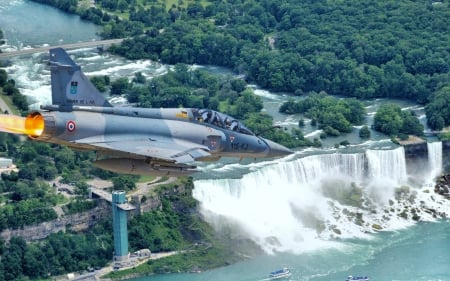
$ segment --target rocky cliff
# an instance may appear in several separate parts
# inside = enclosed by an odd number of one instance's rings
[[[61,215],[55,220],[36,225],[32,225],[17,229],[9,229],[5,230],[0,233],[0,238],[6,241],[13,237],[22,237],[25,241],[29,242],[46,238],[52,233],[56,233],[60,231],[64,232],[68,230],[79,232],[85,231],[103,219],[112,219],[112,211],[110,203],[102,199],[93,199],[98,201],[97,207],[85,212],[69,215]],[[136,206],[136,210],[130,213],[129,212],[129,217],[158,208],[161,204],[159,197],[142,199],[142,196],[136,196],[131,199],[130,203]]]

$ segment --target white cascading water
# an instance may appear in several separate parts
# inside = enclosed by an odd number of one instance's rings
[[[395,188],[400,184],[405,183],[407,179],[405,155],[404,148],[400,147],[392,150],[367,150],[366,154],[368,161],[368,179],[369,181],[368,186],[371,192],[371,196],[383,202],[386,202],[393,197]]]
[[[341,153],[313,155],[293,160],[281,159],[256,171],[244,175],[238,179],[221,179],[199,180],[194,182],[193,196],[201,203],[201,209],[204,217],[218,229],[236,230],[235,234],[251,239],[267,252],[288,251],[296,253],[339,245],[333,238],[369,238],[376,229],[394,229],[408,226],[414,223],[410,210],[418,208],[421,219],[433,220],[432,215],[420,209],[436,208],[442,204],[435,199],[428,199],[433,193],[420,191],[420,187],[406,188],[408,178],[403,147],[390,150],[368,150],[364,153],[345,154]],[[424,206],[420,201],[430,203],[430,206]],[[412,197],[419,199],[412,203]],[[450,210],[439,210],[446,212]]]
[[[430,171],[430,178],[433,179],[441,174],[443,166],[442,157],[442,142],[430,142],[428,143],[427,144],[428,156],[428,160]]]

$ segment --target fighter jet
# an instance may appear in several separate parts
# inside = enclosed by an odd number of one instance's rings
[[[97,159],[93,164],[103,169],[120,173],[144,175],[165,175],[176,176],[189,175],[198,171],[196,163],[203,161],[215,161],[223,157],[254,158],[267,158],[283,156],[293,153],[288,148],[256,135],[236,119],[228,115],[209,109],[185,108],[144,108],[112,106],[83,73],[81,69],[62,48],[50,49],[50,57],[52,105],[42,106],[40,111],[30,112],[27,117],[17,117],[5,115],[0,118],[0,130],[8,132],[25,134],[34,140],[65,145],[73,149],[97,151]]]

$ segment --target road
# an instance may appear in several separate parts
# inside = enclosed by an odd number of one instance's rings
[[[93,41],[85,42],[81,42],[77,43],[60,45],[40,47],[41,48],[35,48],[25,49],[17,51],[0,53],[0,59],[10,57],[30,54],[47,52],[51,49],[53,48],[60,47],[66,49],[72,49],[88,47],[102,46],[115,44],[119,44],[125,39],[113,39],[109,40]]]
[[[0,97],[0,111],[1,111],[0,113],[3,114],[4,114],[6,110],[9,113],[7,114],[12,114],[14,113],[11,109],[5,102],[3,98],[4,97]]]
[[[93,272],[90,272],[82,274],[75,274],[70,277],[68,275],[56,276],[52,280],[59,281],[68,281],[66,280],[75,281],[97,281],[102,279],[101,277],[115,270],[112,263],[102,268]],[[148,258],[144,258],[137,260],[135,264],[130,268],[137,266],[146,262],[149,260],[153,260],[162,258],[181,253],[180,251],[172,251],[168,252],[152,253]],[[125,269],[130,269],[128,268],[122,268]]]

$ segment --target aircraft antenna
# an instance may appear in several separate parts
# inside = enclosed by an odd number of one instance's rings
[[[271,130],[275,129],[279,129],[283,128],[279,125],[274,125],[255,134],[257,136],[259,136],[264,133]]]

